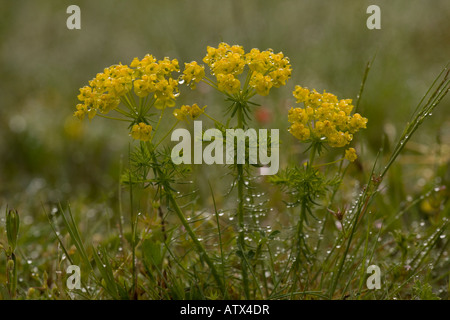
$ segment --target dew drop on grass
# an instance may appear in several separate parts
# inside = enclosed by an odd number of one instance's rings
[[[447,236],[443,234],[439,236],[441,237],[439,238],[443,239]]]

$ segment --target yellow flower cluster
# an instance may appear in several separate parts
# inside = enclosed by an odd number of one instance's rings
[[[246,56],[246,61],[252,73],[250,84],[256,91],[259,95],[266,96],[271,88],[272,87],[278,88],[282,85],[285,85],[287,80],[290,78],[292,70],[288,58],[284,56],[282,52],[276,54],[270,49],[262,52],[254,47]]]
[[[242,46],[235,45],[231,46],[225,43],[220,43],[217,48],[207,46],[207,54],[202,61],[211,68],[211,74],[215,76],[217,81],[217,89],[230,95],[236,95],[240,93],[241,87],[241,82],[238,77],[244,72],[245,66],[249,66],[249,81],[245,83],[255,90],[257,94],[266,96],[272,87],[279,87],[286,84],[286,81],[290,78],[292,70],[288,58],[284,56],[281,52],[276,54],[270,49],[261,52],[259,49],[253,49],[248,53],[245,52]],[[182,79],[189,83],[194,81],[194,85],[200,81],[205,77],[204,67],[199,65],[195,61],[185,65]]]
[[[77,110],[74,115],[80,119],[84,119],[86,114],[91,120],[97,112],[106,114],[117,107],[125,95],[133,89],[138,97],[143,98],[152,93],[155,100],[155,107],[159,108],[172,107],[175,105],[175,100],[178,93],[178,81],[172,77],[172,72],[178,72],[179,68],[178,61],[166,58],[158,61],[151,55],[147,55],[141,60],[135,58],[129,66],[120,64],[111,66],[105,69],[103,73],[98,73],[95,78],[89,81],[89,86],[85,86],[81,88],[78,98],[81,103],[76,106]]]
[[[173,113],[176,119],[181,120],[179,121],[187,120],[187,117],[190,116],[192,120],[193,120],[197,119],[200,115],[204,113],[205,106],[201,109],[197,104],[193,104],[192,106],[187,105],[183,105],[180,109],[175,109]]]
[[[151,134],[152,130],[152,126],[141,122],[141,123],[133,125],[132,129],[130,133],[130,134],[134,139],[144,141],[149,141],[150,139]]]
[[[83,119],[87,113],[91,120],[99,110],[100,113],[105,114],[114,109],[120,104],[120,97],[124,95],[131,90],[133,78],[133,70],[128,67],[129,66],[118,64],[105,69],[103,73],[98,73],[95,78],[89,81],[89,86],[85,86],[79,90],[81,91],[77,98],[83,103],[78,104],[75,114],[79,119]]]
[[[185,68],[181,77],[181,79],[182,83],[186,82],[187,85],[190,85],[191,89],[195,89],[196,88],[196,84],[200,82],[205,76],[205,73],[204,66],[200,65],[195,61],[194,61],[190,63],[185,63]]]
[[[345,159],[349,160],[350,162],[354,162],[357,158],[356,150],[354,148],[350,148],[345,151]]]
[[[175,106],[175,100],[178,94],[178,81],[172,77],[172,72],[179,72],[179,65],[177,59],[170,60],[167,57],[162,60],[157,61],[152,55],[147,54],[142,60],[135,58],[132,62],[130,66],[135,69],[134,93],[142,99],[150,94],[154,94],[156,108],[161,109]]]
[[[302,141],[322,141],[333,147],[343,147],[350,143],[353,138],[353,134],[365,127],[368,120],[357,113],[350,115],[354,107],[351,99],[345,99],[339,100],[335,95],[325,92],[322,95],[315,90],[311,91],[309,89],[296,86],[293,95],[297,99],[297,103],[303,103],[305,108],[292,108],[289,110],[288,119],[291,124],[289,131],[293,136]],[[349,151],[348,158],[350,160],[354,158],[353,151]]]

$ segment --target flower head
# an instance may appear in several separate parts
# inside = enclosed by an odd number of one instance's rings
[[[150,139],[151,134],[152,130],[152,126],[141,122],[141,123],[133,125],[132,129],[130,133],[133,139],[144,141],[149,141]]]
[[[253,49],[246,54],[242,46],[234,45],[232,46],[223,42],[216,48],[209,46],[207,48],[207,54],[202,61],[209,66],[212,74],[216,78],[217,84],[217,89],[229,95],[237,95],[247,89],[253,89],[255,93],[264,96],[268,95],[271,88],[285,85],[287,80],[290,78],[292,70],[288,58],[284,56],[281,52],[276,54],[270,49],[263,51],[257,49]],[[198,65],[195,61],[185,65],[185,69],[183,73],[182,79],[188,83],[193,83],[195,88],[195,82],[201,81],[205,76],[204,67]],[[244,82],[239,77],[248,66],[248,80]],[[244,83],[244,87],[240,86]]]
[[[196,104],[191,105],[193,106],[186,105],[182,105],[180,109],[175,109],[173,113],[176,119],[181,120],[179,121],[187,120],[188,115],[193,120],[197,119],[200,115],[204,113],[205,105],[202,109]]]
[[[84,118],[86,114],[92,119],[97,113],[105,114],[117,108],[121,101],[126,101],[128,105],[133,103],[129,101],[129,93],[134,89],[135,94],[140,98],[144,98],[150,95],[155,101],[154,106],[160,109],[175,106],[175,100],[178,93],[178,81],[172,77],[172,72],[179,72],[179,65],[176,59],[171,60],[167,57],[162,60],[157,60],[151,55],[146,55],[141,61],[137,57],[131,62],[130,66],[120,64],[111,66],[104,69],[103,73],[98,73],[95,78],[89,81],[89,85],[81,88],[77,99],[82,103],[77,105],[74,115],[80,119]]]
[[[301,141],[307,142],[312,141],[320,141],[327,144],[332,147],[344,147],[352,141],[353,135],[361,129],[366,128],[366,124],[368,120],[357,113],[350,115],[353,108],[352,99],[346,99],[340,100],[334,95],[325,91],[321,94],[315,90],[311,91],[309,89],[296,86],[293,95],[297,99],[297,103],[303,103],[304,107],[295,108],[291,108],[288,115],[288,120],[292,124],[288,131]],[[349,153],[349,156],[353,155]]]
[[[356,150],[354,148],[350,148],[345,151],[345,159],[349,160],[351,162],[355,161],[357,158]]]
[[[198,83],[204,78],[205,74],[204,67],[203,65],[199,65],[196,61],[194,61],[190,63],[185,63],[185,70],[183,71],[183,75],[181,76],[181,80],[185,82],[193,89],[197,88],[196,87],[196,83]]]

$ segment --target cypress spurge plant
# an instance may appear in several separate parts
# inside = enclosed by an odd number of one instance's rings
[[[328,148],[342,148],[350,144],[353,139],[353,135],[361,129],[365,128],[368,120],[357,113],[351,113],[354,108],[351,99],[339,99],[334,95],[325,91],[321,94],[314,90],[310,90],[297,85],[293,91],[293,95],[301,106],[289,109],[288,120],[291,124],[288,130],[298,140],[307,144],[306,150],[309,154],[309,160],[301,166],[296,166],[287,169],[271,179],[273,183],[281,186],[291,194],[292,200],[290,206],[300,207],[300,211],[295,235],[296,243],[291,258],[293,262],[293,267],[291,271],[293,276],[292,289],[296,288],[301,265],[310,261],[312,253],[305,239],[304,224],[308,222],[308,216],[317,220],[314,214],[315,207],[319,205],[318,198],[325,196],[328,191],[339,185],[341,177],[340,173],[331,178],[327,178],[321,170],[336,163],[340,162],[342,169],[342,161],[347,160],[352,162],[357,158],[355,148],[348,148],[341,159],[328,163],[315,165],[313,161]]]
[[[176,155],[163,145],[176,128],[201,117],[213,123],[224,136],[227,129],[246,133],[252,121],[255,95],[266,97],[273,89],[285,85],[291,75],[292,69],[288,58],[271,50],[253,49],[246,53],[242,46],[221,43],[216,47],[208,47],[202,62],[193,61],[185,64],[182,73],[176,59],[158,60],[150,54],[141,59],[136,58],[128,65],[115,65],[107,68],[81,89],[75,115],[79,119],[99,117],[126,123],[134,147],[130,152],[130,168],[123,174],[121,183],[129,188],[130,201],[129,216],[131,235],[128,239],[131,250],[131,287],[116,282],[117,275],[104,247],[96,248],[91,262],[73,223],[67,224],[86,265],[94,272],[93,261],[104,280],[95,279],[111,298],[138,298],[142,291],[142,273],[159,288],[144,288],[150,296],[159,298],[220,297],[270,298],[274,299],[303,297],[344,298],[350,289],[352,297],[362,298],[366,293],[364,285],[365,268],[375,255],[378,242],[372,235],[373,216],[367,214],[381,182],[411,136],[447,93],[449,84],[448,74],[443,73],[420,104],[385,166],[379,170],[379,162],[375,162],[363,188],[348,210],[346,205],[336,206],[336,199],[341,198],[340,188],[350,165],[357,159],[356,147],[351,147],[355,135],[367,126],[368,119],[357,113],[351,99],[339,99],[333,94],[296,86],[293,92],[297,105],[287,113],[288,132],[304,146],[307,160],[288,167],[269,179],[289,196],[287,211],[295,214],[293,230],[274,256],[271,241],[279,241],[280,231],[267,232],[256,227],[258,223],[248,202],[252,201],[255,190],[251,184],[261,163],[250,165],[248,147],[243,156],[235,145],[232,153],[225,155],[228,172],[234,179],[230,195],[237,195],[232,210],[235,228],[221,229],[220,212],[211,186],[215,220],[218,236],[218,250],[210,249],[199,235],[193,213],[181,201],[190,194],[183,194],[179,185],[191,182],[189,166],[184,153]],[[219,121],[209,114],[209,108],[195,103],[176,106],[183,84],[195,90],[199,83],[209,85],[224,96],[223,116]],[[159,240],[154,241],[146,230],[138,230],[139,215],[133,201],[142,191],[148,192],[153,208],[161,221]],[[422,269],[427,254],[438,241],[448,223],[444,222],[423,248],[425,255],[418,254],[411,259],[412,277]],[[331,221],[339,226],[326,257],[318,255],[324,246],[324,234],[330,230]],[[185,263],[184,257],[191,258],[189,247],[175,248],[177,237],[185,232],[198,258]],[[330,163],[323,160],[330,149],[339,149],[342,155]],[[169,225],[166,214],[174,214],[183,228]],[[307,236],[310,229],[318,232],[317,242]],[[321,225],[317,230],[311,227],[317,219]],[[282,256],[284,260],[281,267],[275,260]],[[407,260],[408,251],[402,253],[402,262]],[[363,221],[367,222],[367,230],[360,230]],[[391,297],[394,293],[386,292],[385,297]],[[386,231],[381,226],[378,235]],[[196,263],[207,266],[206,271]]]
[[[220,43],[217,48],[209,47],[203,62],[209,66],[213,79],[206,75],[204,66],[194,61],[186,64],[182,75],[177,79],[172,75],[179,71],[178,61],[166,58],[158,61],[151,55],[146,56],[141,60],[135,58],[129,66],[120,64],[109,67],[89,82],[89,86],[81,88],[75,116],[82,119],[87,116],[90,120],[95,116],[129,123],[129,135],[140,142],[131,156],[132,166],[122,181],[131,186],[153,187],[160,203],[165,203],[167,208],[174,212],[185,229],[202,261],[208,265],[218,288],[225,294],[224,277],[219,276],[216,266],[187,220],[184,213],[176,199],[174,185],[179,177],[183,176],[183,169],[174,165],[169,159],[167,150],[162,148],[161,144],[182,121],[194,120],[203,115],[210,119],[222,130],[230,128],[245,130],[251,117],[251,107],[256,104],[249,100],[256,95],[267,96],[271,89],[285,85],[291,74],[291,67],[287,58],[281,53],[275,53],[271,50],[261,51],[255,48],[246,54],[241,46]],[[226,119],[223,123],[214,119],[195,103],[191,105],[183,105],[172,112],[175,121],[169,130],[164,130],[161,125],[163,117],[171,116],[167,109],[175,106],[176,100],[180,94],[178,86],[184,84],[194,89],[199,82],[204,82],[225,95],[227,106],[224,110]],[[237,224],[236,253],[241,259],[242,278],[245,297],[250,299],[249,270],[249,258],[245,242],[245,213],[244,199],[249,178],[248,159],[244,158],[244,162],[237,161],[238,156],[236,151],[230,168],[235,178],[237,190]],[[133,264],[135,255],[136,216],[131,208]]]
[[[172,116],[165,110],[175,106],[175,102],[179,94],[178,79],[172,75],[179,71],[178,60],[166,58],[159,60],[148,54],[141,60],[135,58],[129,66],[120,64],[109,67],[89,82],[89,86],[81,87],[78,99],[82,102],[76,106],[77,111],[73,114],[81,120],[87,116],[90,120],[97,116],[112,120],[122,121],[129,123],[129,135],[140,143],[137,147],[130,172],[124,175],[124,182],[130,186],[130,199],[132,204],[133,193],[131,188],[134,184],[143,187],[154,186],[161,200],[165,199],[166,204],[176,215],[190,237],[201,260],[207,264],[219,289],[224,292],[223,280],[218,274],[216,267],[190,225],[175,198],[173,184],[173,171],[169,168],[170,164],[165,161],[163,152],[158,151],[158,147],[177,125],[181,120],[177,120],[169,130],[163,130],[161,123],[165,115]],[[137,215],[132,205],[130,209],[133,282],[135,289],[137,284],[136,254]],[[195,103],[193,106],[183,106],[182,110],[193,110],[191,114],[194,118],[201,113],[193,114],[197,111]],[[157,133],[160,140],[156,142]],[[153,173],[153,177],[149,177],[149,173]]]
[[[258,105],[250,100],[254,95],[267,96],[273,88],[277,88],[286,84],[291,75],[292,70],[288,58],[281,53],[275,53],[271,50],[261,51],[255,48],[246,54],[242,46],[235,45],[231,46],[225,43],[220,43],[217,48],[208,46],[206,55],[202,61],[208,65],[212,78],[206,75],[203,66],[196,62],[186,63],[181,79],[194,89],[198,82],[202,81],[223,94],[228,105],[226,109],[224,125],[220,122],[208,116],[222,129],[235,129],[245,131],[248,127],[248,123],[252,118],[252,107]],[[249,274],[251,258],[245,242],[246,220],[247,215],[244,203],[246,191],[246,187],[249,183],[249,178],[252,174],[250,171],[248,155],[240,162],[238,152],[234,150],[232,165],[230,169],[235,178],[235,184],[237,188],[237,207],[236,211],[237,221],[237,253],[240,257],[242,278],[245,298],[250,298]],[[175,112],[177,117],[183,110]]]

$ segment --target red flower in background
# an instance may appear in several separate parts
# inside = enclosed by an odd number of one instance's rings
[[[267,124],[271,122],[273,118],[272,115],[271,111],[268,108],[264,107],[260,107],[255,110],[254,114],[256,121],[260,124]]]

